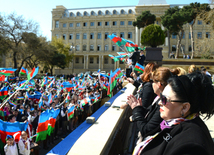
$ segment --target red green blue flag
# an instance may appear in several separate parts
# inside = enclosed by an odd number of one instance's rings
[[[144,72],[144,66],[143,66],[138,63],[136,63],[134,70],[138,71],[142,73]]]
[[[60,110],[61,109],[55,109],[57,110],[52,109],[51,111],[50,109],[50,115],[48,129],[47,133],[50,137],[51,132],[52,134],[55,127],[56,119],[59,114]]]
[[[20,73],[21,75],[28,74],[28,70],[23,67],[22,67],[20,71]]]
[[[123,39],[113,34],[108,36],[114,43],[120,47],[121,45],[125,45],[126,43]]]
[[[69,108],[68,111],[67,115],[68,119],[69,120],[74,117],[74,110],[75,106],[73,106]]]
[[[0,74],[3,75],[8,76],[15,72],[17,69],[5,68],[0,68]]]
[[[28,80],[32,79],[34,77],[38,74],[39,68],[38,66],[37,68],[33,68],[31,72],[27,75]]]
[[[4,99],[8,94],[8,87],[2,87],[4,88],[0,89],[0,99]]]

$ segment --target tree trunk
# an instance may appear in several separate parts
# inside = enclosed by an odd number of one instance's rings
[[[17,57],[17,52],[15,51],[14,50],[13,54],[14,68],[15,70],[17,67],[17,60],[16,55]],[[15,71],[15,76],[18,76],[18,71]]]
[[[179,55],[180,45],[181,47],[181,42],[183,35],[184,30],[181,30],[181,33],[179,34],[178,35],[179,38],[178,39],[176,50],[175,60],[176,59],[177,59]]]
[[[53,66],[50,67],[51,77],[53,74]]]
[[[193,23],[193,24],[190,25],[190,29],[191,41],[192,52],[191,59],[193,59],[194,55],[194,44],[193,31],[193,26],[195,22],[195,19]]]
[[[170,58],[171,48],[170,42],[170,38],[171,34],[170,36],[169,31],[167,31],[168,41],[168,46],[169,50],[168,54],[168,58]]]

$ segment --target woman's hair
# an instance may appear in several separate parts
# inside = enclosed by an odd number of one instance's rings
[[[211,85],[207,76],[199,72],[195,72],[185,76],[185,75],[169,78],[168,82],[174,92],[175,92],[178,99],[183,100],[189,102],[191,106],[190,111],[191,115],[193,113],[206,114],[206,118],[210,118],[213,115],[214,111],[214,89],[212,85]]]
[[[152,72],[158,68],[158,65],[156,63],[152,62],[151,62],[147,64],[144,70],[144,72],[141,77],[142,81],[145,82],[149,82],[150,81]]]
[[[196,66],[194,65],[190,65],[188,69],[188,73],[191,73],[196,72]]]
[[[155,70],[152,74],[152,77],[153,81],[160,82],[162,85],[163,86],[165,87],[167,85],[167,81],[171,76],[179,74],[179,71],[176,69],[170,70],[169,68],[165,67],[159,67],[159,68]]]

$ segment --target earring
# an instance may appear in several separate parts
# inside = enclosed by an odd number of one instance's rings
[[[181,115],[183,118],[184,115],[182,111]]]

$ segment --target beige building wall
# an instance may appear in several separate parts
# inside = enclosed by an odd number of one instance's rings
[[[52,37],[55,36],[64,38],[65,42],[70,44],[72,48],[72,51],[75,56],[73,62],[70,63],[69,68],[63,69],[55,69],[55,74],[66,74],[83,72],[88,71],[96,71],[99,69],[107,71],[114,70],[119,67],[124,69],[126,65],[121,62],[116,62],[112,61],[108,54],[117,55],[116,52],[122,51],[119,47],[112,42],[109,38],[105,38],[105,35],[109,35],[116,32],[116,35],[132,41],[136,43],[141,46],[140,42],[141,34],[144,29],[139,29],[134,27],[132,23],[143,11],[150,10],[152,14],[156,14],[156,19],[155,24],[160,25],[164,30],[164,28],[161,24],[161,16],[165,14],[165,11],[169,8],[174,6],[166,4],[161,5],[139,5],[135,6],[115,7],[108,7],[76,9],[68,9],[63,6],[56,6],[52,11]],[[193,33],[194,37],[198,37],[198,35],[202,34],[202,37],[206,37],[206,33],[209,33],[210,26],[202,22],[197,20],[193,28]],[[184,39],[182,39],[182,45],[184,53],[190,54],[191,44],[189,37],[189,23],[184,25],[185,32]],[[168,58],[168,37],[166,37],[165,44],[161,46],[163,49],[163,54],[164,58]],[[178,37],[172,36],[170,38],[171,49],[175,50],[174,46],[176,46]],[[112,49],[113,44],[116,47],[113,51]],[[131,38],[129,38],[129,33],[131,33]],[[100,21],[101,25],[97,25]],[[120,36],[122,32],[124,35]],[[99,38],[99,34],[101,37]]]

